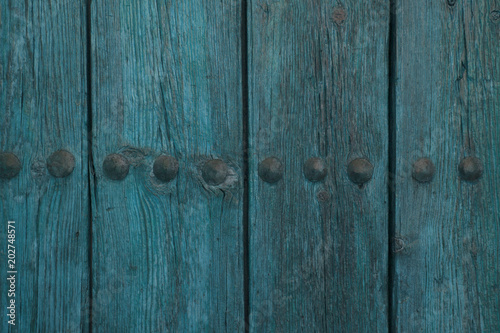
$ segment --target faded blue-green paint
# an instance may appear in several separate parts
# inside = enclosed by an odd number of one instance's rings
[[[387,201],[388,129],[387,122],[389,1],[295,1],[251,1],[249,16],[250,136],[250,331],[255,332],[386,332],[388,325],[387,319],[388,205]],[[361,188],[347,178],[347,163],[360,156],[369,159],[375,168],[373,179]],[[284,178],[273,185],[263,182],[257,175],[258,163],[268,156],[277,156],[284,164]],[[329,169],[325,182],[311,183],[303,176],[303,163],[311,157],[322,157]]]
[[[500,2],[495,0],[474,1],[398,1],[395,7],[396,23],[396,146],[397,175],[396,180],[395,251],[394,322],[395,332],[500,332],[500,195],[499,191],[500,179],[500,71],[499,16]],[[457,168],[461,160],[469,155],[480,158],[484,164],[484,177],[474,184],[460,180]],[[416,159],[429,156],[437,166],[434,180],[428,184],[416,183],[411,177],[411,166]]]
[[[0,150],[17,153],[24,169],[13,180],[0,180],[0,224],[16,220],[17,294],[17,326],[11,332],[86,332],[241,331],[245,330],[243,236],[244,122],[249,121],[249,330],[253,332],[333,331],[384,332],[391,326],[394,332],[500,332],[500,204],[499,55],[500,3],[496,0],[462,1],[357,1],[331,2],[324,0],[248,1],[249,119],[244,119],[241,30],[245,1],[92,0],[89,14],[83,1],[0,1]],[[68,178],[56,179],[47,173],[45,160],[58,149],[69,150],[76,158],[76,168]],[[111,181],[103,175],[102,162],[107,154],[122,153],[131,163],[130,175],[123,181]],[[87,13],[91,22],[92,160],[88,160],[86,23]],[[220,186],[210,186],[202,179],[201,166],[213,157],[225,160],[230,168],[229,178]],[[152,174],[153,161],[161,154],[173,155],[181,163],[178,177],[166,185]],[[368,158],[375,167],[373,179],[360,188],[347,178],[347,163],[358,157]],[[284,164],[284,178],[273,185],[258,179],[258,163],[269,156],[277,156]],[[484,162],[484,176],[476,184],[460,180],[457,168],[462,157],[475,156]],[[389,92],[392,88],[394,132],[393,215],[389,213],[388,172],[389,144]],[[420,157],[430,157],[436,165],[435,179],[426,185],[411,179],[411,166]],[[303,175],[303,163],[311,157],[321,157],[329,168],[326,180],[311,184]],[[388,221],[394,216],[394,286],[388,284]],[[7,227],[0,228],[0,275],[7,271]],[[394,20],[393,80],[389,80],[389,11]],[[0,279],[0,308],[7,309],[7,280]],[[89,300],[89,249],[92,256],[92,315]],[[10,331],[5,315],[0,332]],[[92,218],[92,245],[87,233]],[[388,299],[392,295],[391,318]],[[89,171],[91,194],[88,198]]]
[[[78,1],[12,1],[0,0],[0,151],[10,151],[16,154],[22,162],[22,169],[19,175],[11,180],[0,180],[0,306],[1,310],[0,332],[68,332],[87,331],[89,326],[88,297],[88,186],[86,75],[86,53],[85,4]],[[16,220],[16,268],[18,272],[16,290],[16,325],[8,327],[7,320],[7,220]],[[60,149],[66,149],[75,156],[76,166],[72,174],[66,178],[56,179],[48,174],[45,161],[51,154]]]
[[[188,0],[184,1],[92,1],[91,14],[92,37],[93,137],[93,159],[95,178],[92,185],[93,219],[93,332],[238,331],[244,327],[243,257],[242,223],[243,207],[243,188],[242,159],[243,155],[240,32],[241,5],[239,1]],[[208,186],[201,177],[200,168],[206,160],[219,157],[228,163],[231,175],[221,186]],[[111,181],[104,176],[102,170],[103,159],[109,153],[122,153],[131,163],[130,173],[124,181]],[[180,161],[179,176],[169,184],[160,183],[152,174],[153,159],[161,154],[172,155]]]

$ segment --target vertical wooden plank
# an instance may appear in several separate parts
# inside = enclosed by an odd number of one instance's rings
[[[243,189],[242,159],[243,155],[240,34],[241,2],[228,0],[214,2],[206,0],[169,1],[111,0],[92,2],[93,157],[95,172],[95,181],[93,187],[93,328],[95,332],[124,331],[140,332],[237,331],[242,327],[244,314],[243,287],[242,197]],[[130,161],[130,172],[124,181],[112,181],[104,175],[102,165],[106,154],[120,153]],[[152,173],[153,161],[161,154],[173,155],[179,162],[179,175],[171,183],[161,183]],[[205,161],[216,158],[224,160],[229,165],[229,177],[218,187],[206,183],[200,173]]]
[[[252,0],[250,4],[249,29],[250,117],[250,329],[255,332],[330,331],[356,332],[365,331],[375,332],[387,330],[387,276],[388,206],[387,202],[388,132],[388,54],[389,6],[387,1],[339,1],[311,0],[274,1]],[[360,187],[350,181],[347,174],[347,165],[356,158],[368,158],[374,167],[373,179]],[[259,162],[270,156],[278,157],[284,165],[283,179],[273,184],[265,183],[258,175]],[[326,163],[328,175],[324,182],[312,183],[303,176],[303,163],[311,157],[321,157]]]
[[[0,306],[2,310],[0,332],[76,332],[88,330],[88,176],[86,79],[86,12],[84,3],[59,0],[45,1],[14,1],[0,0],[0,151],[15,153],[23,166],[18,176],[9,180],[0,179]],[[15,221],[16,286],[15,293],[16,315],[15,327],[7,323],[7,306],[10,284],[7,280],[7,250],[7,220]],[[75,158],[74,172],[64,178],[55,178],[47,172],[46,159],[60,148],[71,152]]]
[[[500,105],[499,18],[500,2],[496,0],[458,1],[398,1],[396,21],[397,43],[396,96],[397,160],[395,247],[395,272],[394,305],[395,331],[408,332],[500,332],[500,227],[500,167],[498,163],[500,152]],[[465,157],[478,157],[484,165],[484,174],[476,184],[459,179],[458,165]],[[420,157],[429,157],[435,164],[436,172],[432,183],[422,184],[412,179],[412,164]]]

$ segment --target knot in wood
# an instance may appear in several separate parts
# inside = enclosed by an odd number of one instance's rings
[[[322,202],[326,202],[330,200],[330,193],[324,190],[322,190],[318,192],[316,196],[317,196],[318,201]]]
[[[500,22],[500,10],[493,10],[490,14],[490,19],[491,19],[493,23],[496,23]]]
[[[332,17],[335,23],[339,25],[342,25],[346,19],[347,15],[347,14],[344,8],[340,7],[335,7],[337,8],[334,8]]]

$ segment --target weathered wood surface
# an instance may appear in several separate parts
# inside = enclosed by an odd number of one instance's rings
[[[250,329],[254,332],[332,332],[387,332],[388,195],[387,190],[388,172],[388,57],[389,6],[387,1],[348,1],[341,3],[317,0],[299,1],[251,1],[248,25],[249,37],[250,115]],[[368,158],[375,167],[373,179],[360,188],[347,178],[347,164],[358,157]],[[284,163],[283,180],[271,185],[258,178],[258,163],[269,156],[276,156]],[[324,182],[312,183],[303,178],[303,163],[311,157],[322,157],[328,166],[328,176]]]
[[[91,12],[92,40],[93,131],[93,158],[95,177],[92,188],[93,218],[93,332],[165,332],[238,331],[244,327],[242,194],[243,188],[242,160],[243,156],[240,30],[241,6],[239,1],[219,1],[199,0],[171,1],[112,0],[92,2]],[[220,158],[227,162],[233,173],[221,186],[209,186],[201,178],[200,167],[210,158]],[[102,165],[105,155],[119,152],[131,161],[130,173],[124,181],[113,181],[103,176]],[[152,174],[154,158],[163,153],[174,156],[180,163],[179,176],[169,184],[160,183]]]
[[[79,332],[88,330],[88,207],[87,109],[86,46],[85,4],[79,1],[12,1],[0,0],[0,151],[10,151],[18,156],[22,164],[22,169],[17,177],[10,180],[0,180],[0,284],[1,332]],[[7,220],[16,220],[16,263],[17,267],[16,304],[16,325],[9,328],[7,322]],[[46,160],[51,154],[60,149],[69,150],[75,157],[76,165],[72,174],[66,178],[57,179],[47,173]]]
[[[395,249],[394,324],[395,332],[500,332],[500,327],[500,197],[499,193],[500,183],[500,69],[499,18],[500,2],[495,0],[451,1],[396,1],[396,103],[397,153]],[[457,168],[461,160],[469,156],[479,157],[484,163],[484,175],[476,184],[460,180]],[[435,179],[429,184],[416,183],[411,176],[411,164],[420,157],[430,157],[436,165]]]

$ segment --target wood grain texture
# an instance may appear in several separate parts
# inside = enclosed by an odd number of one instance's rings
[[[14,1],[0,0],[0,151],[14,152],[22,162],[22,169],[19,175],[11,180],[0,180],[0,269],[1,275],[0,284],[1,332],[79,332],[88,330],[88,219],[88,191],[87,112],[86,43],[85,7],[83,3],[62,0],[42,1]],[[16,263],[18,272],[16,284],[16,327],[7,325],[7,220],[16,220]],[[68,150],[75,156],[76,166],[71,175],[66,178],[57,179],[48,174],[45,161],[51,154],[60,149]]]
[[[461,1],[397,1],[396,12],[396,112],[397,144],[396,219],[394,308],[395,332],[500,332],[500,200],[500,163],[500,75],[499,16],[500,2],[495,0]],[[469,155],[480,158],[484,164],[484,177],[474,184],[460,180],[457,168],[461,160]],[[416,183],[411,177],[411,166],[417,158],[429,156],[437,166],[434,180],[428,184]]]
[[[96,178],[92,187],[93,211],[93,332],[164,332],[237,331],[244,327],[242,213],[243,175],[241,170],[243,157],[240,32],[241,2],[227,0],[214,2],[206,0],[169,1],[112,0],[92,2],[93,158]],[[209,186],[201,179],[200,167],[210,158],[221,158],[229,165],[231,174],[221,186]],[[111,181],[103,175],[102,164],[106,154],[121,153],[131,162],[130,174],[124,181]],[[166,184],[159,182],[152,173],[153,160],[160,154],[172,155],[180,161],[179,175],[173,182]]]
[[[249,22],[250,124],[250,330],[254,332],[367,332],[386,332],[388,326],[387,319],[388,169],[388,53],[389,7],[387,1],[266,1],[250,1]],[[358,157],[368,158],[375,167],[373,179],[361,188],[347,178],[347,164]],[[272,185],[264,182],[257,175],[258,163],[268,156],[277,156],[285,164],[284,179]],[[328,166],[328,175],[324,183],[312,183],[303,178],[303,163],[311,157],[322,157]]]

